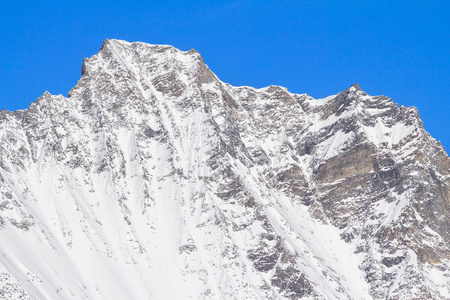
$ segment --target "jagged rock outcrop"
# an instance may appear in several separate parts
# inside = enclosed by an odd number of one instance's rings
[[[66,98],[45,93],[26,110],[0,114],[0,299],[450,299],[450,159],[442,146],[425,131],[416,108],[400,107],[387,97],[366,95],[357,84],[336,95],[321,99],[291,93],[277,85],[259,89],[231,86],[222,82],[210,71],[197,51],[182,52],[172,47],[105,39],[99,53],[83,61],[81,78]]]

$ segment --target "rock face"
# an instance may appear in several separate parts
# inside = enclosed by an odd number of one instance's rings
[[[172,47],[105,39],[99,53],[83,62],[82,77],[66,98],[45,93],[25,111],[0,112],[0,299],[450,299],[450,161],[442,146],[425,131],[416,108],[400,107],[387,97],[366,95],[357,84],[336,95],[321,99],[290,93],[284,88],[275,86],[259,89],[231,86],[222,82],[210,71],[197,51],[182,52]]]

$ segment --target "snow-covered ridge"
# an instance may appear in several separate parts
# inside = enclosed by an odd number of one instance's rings
[[[283,87],[271,86],[265,88],[235,87],[220,81],[209,69],[196,50],[182,52],[173,47],[105,39],[99,53],[83,61],[81,78],[67,97],[45,93],[26,110],[0,113],[0,299],[448,299],[450,295],[450,250],[449,158],[442,147],[425,131],[416,109],[400,107],[387,97],[367,95],[357,84],[338,94],[322,99],[314,99],[306,94],[293,94]]]

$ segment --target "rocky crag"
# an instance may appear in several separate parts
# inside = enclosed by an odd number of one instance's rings
[[[294,94],[277,85],[265,88],[235,87],[222,82],[210,71],[197,51],[182,52],[172,47],[105,39],[99,53],[83,61],[81,78],[67,97],[45,93],[26,110],[12,112],[3,110],[0,117],[0,299],[450,299],[450,160],[442,146],[425,131],[417,110],[412,107],[400,107],[386,96],[369,96],[356,85],[326,99],[314,99],[306,94]]]

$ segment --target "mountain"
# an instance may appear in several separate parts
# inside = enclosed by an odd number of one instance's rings
[[[81,78],[67,97],[45,93],[25,110],[0,112],[0,299],[450,299],[450,160],[442,146],[425,131],[416,108],[399,106],[386,96],[369,96],[355,84],[339,94],[322,99],[314,99],[306,94],[294,94],[279,86],[262,88],[236,87],[222,82],[210,71],[197,51],[182,52],[172,47],[105,39],[99,53],[83,61]]]

